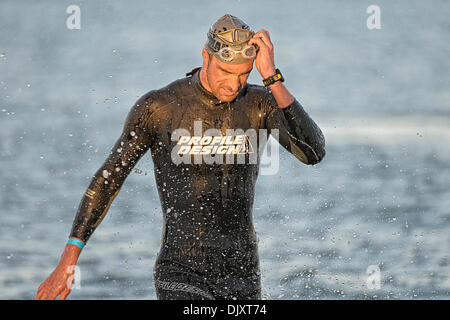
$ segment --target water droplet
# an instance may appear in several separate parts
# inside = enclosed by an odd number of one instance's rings
[[[40,159],[44,159],[44,155],[41,154],[40,157]]]
[[[135,136],[136,133],[133,131],[131,131],[130,134],[131,136]]]

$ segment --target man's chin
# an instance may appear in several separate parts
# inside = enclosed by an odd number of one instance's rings
[[[219,96],[219,100],[223,102],[230,102],[234,100],[236,98],[237,94],[233,94],[235,95],[221,95]]]

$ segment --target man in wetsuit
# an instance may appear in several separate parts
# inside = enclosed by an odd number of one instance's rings
[[[313,165],[321,161],[325,154],[325,142],[321,130],[283,84],[284,79],[274,63],[273,46],[268,32],[263,29],[254,34],[245,23],[232,15],[225,15],[210,28],[202,55],[204,65],[189,72],[185,78],[179,79],[160,89],[148,92],[137,101],[128,114],[123,131],[105,162],[95,174],[79,206],[68,243],[56,269],[39,287],[36,299],[65,299],[70,292],[67,281],[72,275],[66,268],[75,264],[83,247],[105,215],[129,173],[141,157],[150,149],[153,161],[155,176],[163,213],[163,229],[161,247],[154,268],[155,287],[158,299],[261,299],[261,285],[257,241],[252,219],[254,190],[259,168],[260,156],[266,140],[254,134],[266,131],[276,137],[281,145],[305,164]],[[254,64],[263,79],[264,86],[246,83]]]

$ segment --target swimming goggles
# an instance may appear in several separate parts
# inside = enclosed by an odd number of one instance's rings
[[[253,37],[254,33],[250,30],[238,29],[234,29],[223,32],[218,33],[208,32],[208,46],[212,49],[212,53],[220,57],[223,61],[230,62],[239,54],[246,59],[251,59],[255,58],[258,50],[258,47],[254,45],[248,45],[248,41]]]
[[[240,53],[244,58],[248,59],[252,59],[256,56],[257,50],[254,45],[246,45],[243,49],[239,50],[236,50],[230,47],[224,47],[214,54],[218,55],[225,61],[232,61],[235,57],[236,55]]]

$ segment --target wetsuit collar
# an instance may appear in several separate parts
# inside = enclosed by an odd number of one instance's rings
[[[228,103],[226,102],[222,102],[213,94],[204,88],[204,87],[201,83],[200,76],[200,72],[201,68],[198,68],[193,74],[192,78],[192,82],[194,89],[196,93],[203,103],[209,106],[216,106],[225,105]],[[233,102],[237,100],[245,94],[247,87],[247,83],[235,99],[230,102]]]

